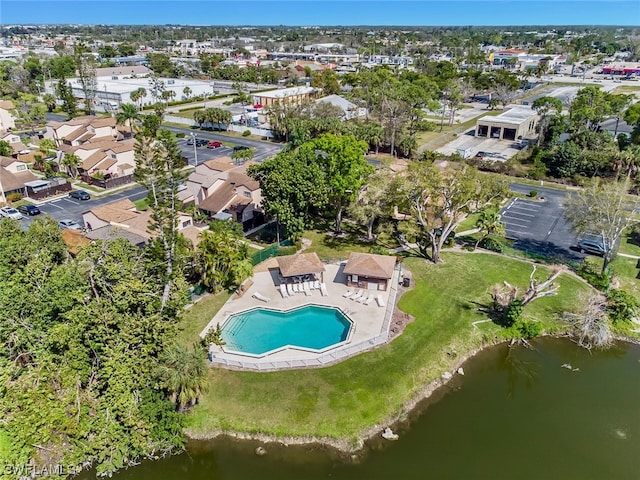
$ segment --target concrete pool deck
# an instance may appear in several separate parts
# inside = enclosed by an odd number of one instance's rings
[[[209,349],[209,358],[213,365],[261,371],[324,366],[333,364],[387,342],[398,289],[400,269],[396,267],[387,291],[365,290],[366,294],[381,295],[386,306],[380,307],[375,299],[368,305],[351,300],[342,296],[351,289],[346,286],[346,277],[343,272],[345,261],[337,264],[325,264],[324,280],[328,295],[322,296],[320,290],[312,290],[309,296],[299,293],[283,298],[280,292],[279,273],[277,269],[254,273],[253,283],[241,297],[234,295],[226,302],[201,333],[201,338],[219,323],[222,327],[231,314],[259,307],[280,310],[288,310],[300,306],[313,304],[338,308],[352,320],[353,326],[348,341],[320,352],[315,352],[293,347],[286,348],[260,356],[225,351],[225,346],[220,347],[212,344]],[[253,298],[256,293],[270,299],[266,302]]]

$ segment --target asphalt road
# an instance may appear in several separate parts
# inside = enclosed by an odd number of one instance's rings
[[[561,257],[577,261],[585,256],[574,249],[577,243],[577,238],[564,218],[564,209],[563,205],[568,193],[562,190],[514,183],[510,183],[510,189],[516,193],[527,194],[534,189],[543,200],[531,200],[520,198],[514,198],[501,210],[501,217],[506,227],[506,236],[514,241],[514,247],[527,252],[541,254],[551,257]]]
[[[192,133],[198,138],[209,140],[215,140],[234,145],[242,145],[254,149],[254,161],[261,162],[274,156],[282,150],[284,146],[279,144],[240,137],[236,137],[205,131],[195,131],[191,128],[169,127],[164,127],[173,132],[186,134],[185,140],[179,143],[184,155],[188,158],[191,165],[194,165],[195,158],[193,145],[186,145],[186,138],[190,137]],[[231,156],[232,148],[222,147],[215,149],[208,149],[204,147],[197,148],[198,164],[213,158],[224,156]]]
[[[132,202],[146,197],[147,193],[145,188],[138,186],[114,193],[110,195],[106,195],[99,197],[93,197],[89,200],[82,201],[66,197],[57,198],[38,205],[43,215],[49,215],[57,221],[65,219],[70,219],[84,226],[82,220],[82,214],[90,209],[124,198],[129,198]],[[37,216],[23,218],[22,222],[25,229]]]

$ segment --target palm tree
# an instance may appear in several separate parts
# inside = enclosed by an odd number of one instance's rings
[[[192,117],[195,122],[198,123],[200,128],[202,128],[203,124],[207,121],[206,116],[206,110],[197,110],[193,112]]]
[[[202,393],[207,389],[207,371],[204,351],[196,345],[190,349],[181,344],[174,344],[165,350],[160,358],[159,375],[162,380],[162,384],[168,393],[171,401],[176,403],[177,409],[181,412],[196,404]]]
[[[55,109],[57,105],[57,103],[56,99],[54,95],[50,93],[47,93],[43,95],[43,102],[46,106],[49,112],[53,112]]]
[[[232,158],[234,162],[240,164],[244,163],[253,159],[254,153],[253,149],[250,148],[248,149],[235,150],[232,154]]]
[[[82,161],[82,159],[73,153],[66,153],[63,158],[61,163],[67,167],[68,172],[74,179],[77,178],[78,171],[78,167]]]
[[[140,109],[141,105],[140,105],[142,98],[143,98],[147,96],[147,91],[143,88],[141,87],[131,92],[130,97],[130,99],[134,102],[138,103],[138,106]]]
[[[488,208],[481,211],[475,226],[480,229],[482,235],[481,235],[474,246],[477,248],[481,241],[488,237],[490,234],[501,235],[505,233],[505,225],[501,220],[501,216],[495,208]]]
[[[183,94],[187,97],[188,100],[190,98],[192,91],[190,88],[191,87],[186,86],[183,90]]]
[[[129,128],[131,137],[133,134],[133,121],[140,120],[140,115],[135,105],[131,103],[125,103],[120,105],[120,111],[115,115],[116,121],[118,125],[125,125]]]

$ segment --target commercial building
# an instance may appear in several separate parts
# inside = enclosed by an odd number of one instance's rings
[[[475,137],[483,137],[504,140],[513,141],[527,137],[535,133],[535,129],[538,119],[537,113],[528,106],[520,105],[512,106],[506,111],[496,116],[485,116],[478,119],[476,124]]]
[[[264,107],[268,107],[280,104],[300,104],[314,99],[320,90],[314,87],[300,86],[298,87],[294,87],[258,93],[253,96],[254,104],[259,104]]]

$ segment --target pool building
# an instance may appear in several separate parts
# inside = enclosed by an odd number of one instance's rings
[[[323,264],[315,253],[273,258],[257,266],[247,288],[231,297],[199,335],[203,338],[209,330],[220,323],[224,345],[210,344],[209,359],[213,365],[251,370],[266,371],[284,369],[327,366],[388,342],[398,286],[400,270],[395,257],[365,254],[352,255],[347,262]],[[349,264],[353,273],[346,273]]]

